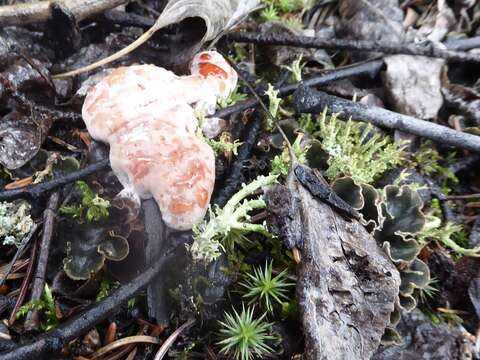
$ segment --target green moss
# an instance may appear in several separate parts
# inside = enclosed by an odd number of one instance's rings
[[[71,217],[80,219],[84,216],[90,222],[97,222],[109,218],[109,212],[110,202],[107,200],[102,198],[91,190],[85,181],[76,181],[76,187],[80,191],[82,198],[81,203],[78,205],[61,207],[60,212]]]
[[[390,136],[375,132],[372,126],[350,120],[346,121],[338,120],[337,115],[327,116],[326,110],[318,119],[316,124],[307,119],[303,121],[303,130],[308,132],[320,141],[323,148],[329,156],[327,169],[325,174],[331,181],[343,176],[348,176],[358,183],[372,183],[379,175],[401,163],[404,158],[403,147],[394,143]]]
[[[414,164],[417,166],[420,173],[429,176],[440,176],[446,179],[450,180],[454,182],[458,182],[458,178],[456,177],[454,173],[445,166],[441,164],[444,159],[438,152],[435,148],[431,141],[424,141],[416,152],[412,156]],[[455,156],[454,152],[447,157],[446,161],[451,160]]]
[[[45,283],[44,291],[40,299],[31,301],[25,304],[19,308],[16,314],[16,318],[18,319],[27,315],[31,311],[37,311],[41,313],[41,323],[40,323],[42,331],[49,331],[55,328],[59,325],[59,319],[57,318],[57,314],[55,305],[55,301],[49,286]]]

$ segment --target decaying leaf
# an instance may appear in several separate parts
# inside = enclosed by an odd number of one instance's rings
[[[259,4],[259,0],[170,0],[153,26],[131,44],[120,51],[108,57],[83,68],[55,76],[58,77],[66,77],[76,75],[83,72],[92,70],[116,60],[132,51],[147,41],[159,30],[173,24],[178,24],[187,20],[201,19],[205,28],[196,29],[196,33],[191,32],[192,23],[187,21],[185,24],[196,40],[189,48],[190,54],[196,53],[205,42],[213,40],[222,32],[232,27],[251,11]]]
[[[287,183],[291,194],[295,194],[301,220],[301,231],[303,240],[302,257],[298,273],[297,294],[306,343],[305,359],[356,359],[369,359],[380,344],[383,335],[390,322],[390,316],[393,311],[400,285],[400,276],[395,267],[378,245],[375,240],[356,219],[345,220],[334,208],[317,198],[295,178],[295,173],[291,171]]]
[[[0,164],[4,166],[8,169],[15,169],[19,168],[25,164],[35,156],[39,150],[52,124],[52,118],[47,115],[34,112],[30,115],[26,115],[17,111],[13,111],[3,117],[0,123]]]

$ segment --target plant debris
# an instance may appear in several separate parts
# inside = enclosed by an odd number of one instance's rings
[[[478,359],[480,316],[480,184],[477,170],[480,163],[480,5],[476,1],[313,0],[181,0],[17,1],[0,0],[0,316],[0,359],[5,360],[49,359],[242,359]]]

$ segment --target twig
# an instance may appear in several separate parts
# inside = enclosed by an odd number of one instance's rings
[[[303,84],[307,86],[320,86],[339,80],[358,75],[368,75],[371,77],[375,77],[383,67],[384,65],[383,61],[379,60],[375,60],[336,69],[311,78],[304,81]],[[257,98],[253,97],[221,110],[217,111],[213,116],[221,118],[224,118],[232,114],[246,110],[260,104]],[[279,91],[279,96],[284,97],[290,95],[299,87],[300,83],[296,83],[277,88]],[[266,100],[266,96],[262,97]]]
[[[351,117],[356,120],[372,123],[380,127],[390,128],[421,136],[441,143],[445,145],[468,149],[476,152],[480,152],[480,136],[478,136],[454,130],[447,127],[423,120],[389,111],[379,107],[365,105],[347,100],[302,86],[294,93],[294,105],[297,110],[302,113],[318,113],[322,111],[326,108],[333,113],[341,113],[347,117]]]
[[[34,2],[0,6],[0,22],[1,26],[14,25],[22,25],[47,21],[51,16],[51,5],[56,1],[37,1]],[[79,21],[96,14],[101,13],[106,10],[111,9],[128,2],[128,0],[62,0],[62,5],[75,16],[76,20]]]
[[[37,244],[38,243],[34,242],[31,255],[30,254],[29,262],[24,280],[23,281],[20,290],[20,292],[16,300],[15,304],[8,321],[8,325],[11,326],[13,325],[16,319],[16,313],[21,305],[23,304],[29,285],[32,274],[36,256],[37,248]]]
[[[444,197],[448,200],[461,200],[466,199],[464,200],[475,199],[480,198],[480,193],[475,193],[477,194],[458,195],[449,195]]]
[[[40,224],[36,223],[32,226],[32,227],[29,232],[22,241],[14,256],[5,272],[0,280],[0,286],[2,286],[10,273],[12,269],[18,258],[22,255],[30,241],[36,232]]]
[[[172,333],[162,345],[156,354],[154,360],[162,360],[165,355],[176,339],[183,331],[195,323],[195,319],[190,319]]]
[[[120,339],[113,342],[101,348],[91,355],[91,360],[97,359],[103,356],[109,352],[117,348],[136,343],[140,343],[159,344],[160,340],[155,337],[143,335],[134,335],[136,336],[131,336]]]
[[[459,172],[468,170],[472,168],[478,163],[480,162],[480,154],[472,154],[467,156],[466,156],[452,164],[447,168],[455,174]]]
[[[480,48],[480,36],[476,36],[476,37],[467,38],[463,39],[457,39],[445,42],[444,44],[447,48],[447,49],[455,51],[464,51],[469,50],[475,48]]]
[[[431,178],[425,177],[425,179],[430,189],[432,196],[438,199],[442,213],[444,223],[458,223],[457,218],[454,212],[450,206],[447,198],[438,184]]]
[[[24,360],[52,358],[52,354],[60,352],[64,346],[87,331],[92,327],[105,319],[116,311],[123,304],[136,295],[144,288],[160,273],[166,260],[171,256],[171,252],[164,252],[154,265],[155,266],[149,268],[130,282],[121,286],[106,299],[97,303],[88,310],[82,313],[62,324],[58,328],[39,337],[34,342],[14,348],[8,352],[0,353],[0,359],[5,360]]]
[[[433,43],[428,43],[420,45],[408,43],[403,43],[383,42],[364,40],[332,39],[324,39],[316,37],[298,36],[287,34],[264,34],[248,32],[235,32],[227,35],[227,39],[236,42],[250,43],[266,45],[279,45],[309,48],[313,48],[343,50],[366,52],[380,52],[388,54],[398,54],[417,55],[438,58],[442,58],[451,61],[480,63],[480,55],[463,52],[448,50],[437,46]]]
[[[77,171],[69,173],[64,176],[59,177],[52,180],[37,184],[22,188],[0,192],[0,201],[9,201],[20,198],[31,198],[35,199],[48,192],[80,179],[82,179],[94,173],[108,169],[110,167],[108,158],[101,161],[96,163],[95,163]]]
[[[55,213],[58,207],[60,197],[58,192],[53,192],[48,200],[46,209],[44,210],[43,219],[43,230],[40,248],[35,275],[33,280],[30,300],[37,300],[41,298],[45,284],[45,278],[49,256],[55,218]],[[39,317],[38,312],[35,310],[28,313],[25,322],[25,328],[28,330],[38,330],[39,326]]]
[[[154,25],[155,21],[156,20],[149,17],[138,15],[138,14],[115,10],[109,10],[104,13],[105,19],[115,24],[126,26],[132,26],[144,28],[149,28]]]

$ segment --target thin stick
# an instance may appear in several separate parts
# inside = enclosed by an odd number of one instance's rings
[[[347,117],[351,117],[356,120],[372,123],[380,127],[394,129],[421,136],[446,145],[471,150],[476,152],[480,152],[480,136],[465,133],[437,124],[386,110],[380,107],[370,106],[350,101],[302,86],[298,89],[294,95],[294,104],[297,110],[302,113],[321,113],[325,108],[334,113],[340,113]]]
[[[80,179],[84,178],[100,171],[106,170],[110,167],[108,158],[98,162],[97,162],[82,169],[48,181],[22,188],[0,192],[0,201],[9,201],[20,198],[30,198],[35,199],[48,192]]]
[[[34,2],[0,6],[0,23],[2,26],[13,25],[22,25],[47,21],[51,16],[51,4],[57,1],[36,1]],[[111,9],[128,2],[128,0],[64,0],[60,3],[74,15],[77,21],[83,20],[88,17],[105,11]]]
[[[74,76],[97,68],[112,62],[131,52],[140,46],[147,41],[153,36],[156,31],[160,29],[162,24],[157,21],[154,25],[133,42],[124,48],[117,52],[109,56],[91,64],[78,69],[59,74],[53,75],[52,78],[55,79],[64,78]]]
[[[111,351],[117,348],[136,343],[140,343],[159,344],[160,340],[156,338],[151,336],[141,335],[136,335],[134,336],[126,337],[115,341],[101,348],[91,355],[91,360],[97,359],[101,357]]]
[[[120,287],[103,301],[96,303],[88,310],[82,313],[62,324],[56,329],[37,338],[37,340],[29,344],[19,346],[0,354],[0,359],[5,360],[25,360],[47,358],[54,358],[50,355],[60,352],[64,346],[87,331],[95,325],[105,319],[116,311],[123,304],[136,295],[152,281],[161,271],[166,260],[171,256],[171,252],[165,252],[157,261],[154,266],[149,268],[130,282]]]
[[[366,40],[330,39],[324,39],[316,37],[298,36],[287,34],[265,34],[249,32],[235,32],[227,35],[227,39],[236,42],[250,43],[266,45],[278,45],[308,48],[314,48],[355,51],[364,52],[381,52],[387,54],[398,54],[417,55],[438,58],[442,58],[450,61],[469,62],[480,63],[480,55],[444,49],[431,43],[420,45],[409,43],[404,43],[382,42]]]
[[[59,204],[60,197],[58,192],[53,192],[50,197],[43,215],[43,230],[40,248],[35,275],[33,280],[30,298],[31,301],[40,299],[44,290],[46,273],[49,256],[55,218],[55,214]],[[28,313],[25,322],[25,328],[28,330],[39,330],[39,316],[38,311],[34,310]]]
[[[383,60],[374,60],[332,70],[322,74],[303,81],[303,84],[307,86],[320,86],[339,80],[359,75],[368,75],[371,77],[375,77],[384,66]],[[259,104],[258,98],[254,97],[220,110],[215,113],[214,117],[224,118],[234,113],[243,111],[253,107]],[[278,88],[280,97],[284,97],[293,93],[300,85],[300,83],[296,83],[283,86]],[[267,96],[262,96],[262,99],[267,99]]]
[[[477,194],[458,195],[449,195],[444,197],[448,200],[459,200],[466,199],[464,200],[475,199],[480,198],[480,193],[475,193]]]
[[[19,308],[23,303],[26,296],[29,285],[30,280],[33,272],[33,266],[35,262],[36,255],[37,249],[37,245],[34,241],[33,247],[25,277],[22,283],[19,294],[15,303],[14,307],[8,320],[8,325],[11,326],[13,325],[16,319],[16,314]]]
[[[13,267],[17,260],[24,252],[27,246],[39,227],[39,223],[35,223],[32,227],[29,232],[22,241],[13,258],[9,264],[4,274],[2,274],[3,276],[0,281],[0,286],[2,286],[8,277]]]
[[[165,355],[176,339],[183,331],[195,323],[195,319],[190,319],[171,334],[167,339],[162,345],[156,354],[154,360],[162,360]]]

